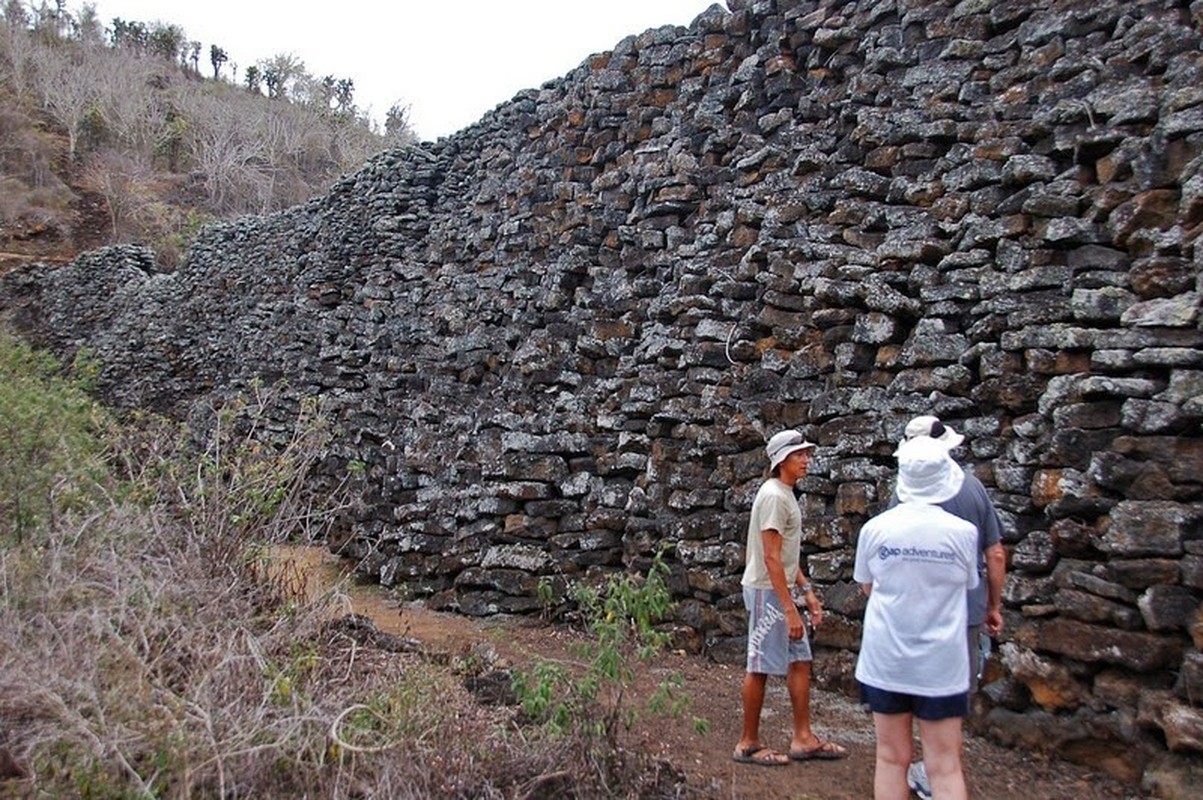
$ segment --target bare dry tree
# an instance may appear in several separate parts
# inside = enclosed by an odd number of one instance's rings
[[[103,196],[109,213],[113,242],[130,241],[138,217],[155,201],[152,189],[153,172],[148,166],[119,151],[107,149],[92,155],[78,177],[80,185]]]
[[[104,143],[130,152],[131,156],[148,163],[152,160],[155,149],[167,120],[168,111],[174,98],[173,91],[183,81],[176,70],[166,67],[160,60],[140,57],[134,52],[122,49],[107,49],[97,64],[101,95],[98,105],[107,133]]]
[[[270,178],[263,174],[269,162],[268,153],[262,141],[249,133],[256,128],[252,121],[244,118],[240,104],[221,102],[214,97],[192,97],[192,104],[184,110],[192,118],[204,121],[194,126],[192,133],[194,163],[203,176],[211,207],[219,213],[243,213],[261,210],[270,195]]]
[[[4,22],[0,24],[0,85],[8,87],[18,101],[29,100],[36,96],[35,66],[36,58],[41,46],[33,40],[26,27],[27,21],[20,12],[24,10],[13,0],[9,0],[7,6],[16,8],[6,8]]]
[[[83,48],[62,49],[43,47],[37,51],[35,73],[43,108],[61,127],[68,137],[68,155],[70,163],[74,164],[78,155],[78,146],[84,123],[90,110],[95,106],[99,95],[99,88],[94,80],[97,73],[89,67],[90,58],[89,51]]]

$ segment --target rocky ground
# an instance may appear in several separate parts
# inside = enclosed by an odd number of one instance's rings
[[[672,675],[681,674],[691,699],[691,710],[681,718],[645,717],[633,729],[634,742],[670,762],[687,776],[688,785],[701,796],[731,800],[758,798],[864,798],[872,796],[874,741],[871,716],[844,695],[818,690],[812,696],[812,716],[817,733],[847,746],[851,755],[843,761],[798,763],[776,769],[734,763],[730,757],[739,732],[741,669],[681,653],[665,653],[641,668],[640,691]],[[521,663],[532,658],[571,659],[574,633],[525,620],[510,618],[475,619],[432,612],[413,604],[400,604],[379,586],[347,586],[350,610],[371,617],[382,631],[419,639],[430,649],[454,655],[470,652],[491,652],[501,663]],[[967,736],[965,754],[970,795],[977,798],[1024,798],[1028,800],[1134,800],[1145,797],[1136,787],[1119,783],[1096,770],[1027,752],[1002,748],[980,737]],[[336,585],[344,576],[345,566],[323,548],[298,548],[285,551],[300,567],[311,591]],[[771,682],[762,729],[768,744],[781,748],[788,747],[790,712],[783,682]],[[709,729],[699,734],[693,719],[706,719]]]

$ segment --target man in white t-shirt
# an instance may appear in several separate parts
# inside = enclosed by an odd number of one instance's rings
[[[936,797],[958,800],[967,794],[962,765],[962,722],[968,711],[970,664],[965,639],[968,614],[967,591],[979,584],[977,527],[937,505],[957,495],[965,476],[950,458],[946,445],[929,437],[918,437],[899,446],[898,505],[868,520],[859,533],[853,577],[869,596],[856,672],[863,700],[873,712],[877,742],[874,790],[878,799],[908,796],[907,773],[913,754],[913,721],[917,717],[927,773]]]
[[[837,759],[847,756],[847,750],[836,743],[822,740],[810,729],[809,695],[812,652],[805,625],[790,589],[795,586],[801,594],[812,624],[816,627],[822,623],[823,609],[808,577],[800,570],[801,512],[794,494],[795,483],[806,475],[813,444],[796,431],[789,430],[776,433],[766,444],[771,476],[762,484],[754,501],[748,525],[745,568],[742,580],[744,601],[749,614],[746,670],[741,694],[743,710],[741,737],[732,756],[737,762],[780,767],[794,760]],[[788,755],[763,744],[758,734],[768,675],[785,676],[792,709],[793,732]]]

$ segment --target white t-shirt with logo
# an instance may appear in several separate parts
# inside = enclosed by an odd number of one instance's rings
[[[858,680],[876,688],[927,697],[949,696],[967,691],[970,683],[968,654],[965,642],[967,619],[966,591],[979,583],[977,567],[978,538],[976,526],[933,505],[903,502],[871,519],[860,529],[853,578],[859,583],[873,585],[865,614],[862,642],[855,673]]]

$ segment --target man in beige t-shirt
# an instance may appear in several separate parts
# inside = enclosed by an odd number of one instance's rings
[[[800,569],[801,512],[793,493],[795,483],[806,475],[813,444],[796,431],[788,430],[773,435],[766,446],[771,475],[759,489],[750,514],[744,574],[742,580],[744,600],[749,616],[746,670],[742,690],[743,720],[741,736],[732,758],[738,762],[770,766],[788,765],[791,760],[832,759],[844,758],[848,752],[838,744],[823,741],[810,729],[809,696],[812,652],[805,624],[790,592],[793,585],[802,593],[813,626],[821,624],[824,610],[807,577]],[[768,675],[785,676],[793,714],[793,733],[788,754],[778,752],[760,742],[759,728]]]

